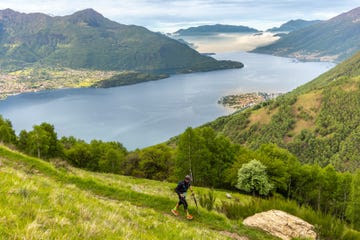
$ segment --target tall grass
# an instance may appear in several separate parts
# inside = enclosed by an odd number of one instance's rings
[[[315,211],[311,207],[305,206],[300,206],[294,201],[286,200],[280,197],[273,197],[269,199],[254,198],[251,202],[242,203],[234,201],[222,201],[222,204],[216,209],[220,212],[224,213],[229,219],[243,219],[257,213],[274,209],[281,210],[298,217],[310,223],[315,226],[315,231],[317,232],[319,239],[336,240],[345,239],[343,240],[354,239],[360,239],[360,233],[347,228],[345,223],[338,219],[330,215]]]
[[[200,205],[204,208],[205,208],[209,211],[213,210],[215,207],[216,198],[213,189],[212,189],[206,194],[201,194],[199,195],[199,199]]]
[[[200,215],[195,214],[195,220],[190,223],[185,218],[184,212],[178,219],[170,215],[170,210],[177,201],[175,194],[169,190],[174,188],[173,184],[144,180],[139,180],[114,175],[96,174],[72,168],[65,167],[60,164],[57,168],[49,163],[17,153],[0,146],[0,156],[4,159],[0,168],[0,186],[7,186],[1,189],[0,200],[0,239],[185,239],[228,239],[219,232],[224,231],[235,232],[243,236],[247,236],[251,239],[276,239],[260,231],[238,225],[238,221],[232,222],[223,215],[215,212],[210,212],[200,209]],[[122,179],[127,185],[117,180]],[[142,192],[142,186],[146,186]],[[191,211],[195,212],[192,206]]]
[[[0,186],[10,186],[10,189],[1,188],[2,192],[0,199],[0,223],[6,219],[6,224],[0,224],[0,234],[0,239],[34,238],[35,235],[42,236],[36,239],[46,239],[63,234],[71,239],[75,232],[81,232],[83,238],[98,239],[106,237],[111,240],[114,235],[121,236],[128,230],[128,238],[147,239],[148,235],[155,239],[177,239],[183,235],[194,239],[200,228],[205,230],[204,236],[213,236],[224,230],[247,236],[251,239],[275,239],[259,231],[242,226],[239,220],[243,219],[258,212],[274,209],[279,209],[299,217],[314,225],[321,239],[360,239],[360,233],[347,229],[344,223],[330,216],[318,213],[306,206],[298,206],[295,202],[286,200],[280,197],[274,197],[270,199],[246,198],[242,202],[219,197],[225,194],[217,191],[202,189],[204,200],[198,216],[193,206],[189,210],[195,213],[195,219],[187,233],[182,233],[181,227],[188,228],[184,218],[175,219],[167,214],[178,200],[173,192],[174,184],[108,174],[92,173],[55,163],[55,166],[41,160],[23,155],[0,146],[0,154],[2,161],[0,168],[1,179]],[[125,222],[145,227],[145,231],[132,226],[118,228],[115,222]],[[110,221],[109,229],[96,221]],[[205,209],[213,210],[214,206],[219,213],[212,211],[208,213]],[[216,235],[215,239],[223,238]]]

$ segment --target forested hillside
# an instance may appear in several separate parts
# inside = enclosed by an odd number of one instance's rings
[[[354,171],[360,167],[359,149],[360,139],[360,58],[360,53],[357,54],[316,79],[273,101],[268,102],[249,110],[219,119],[208,125],[230,137],[233,141],[255,149],[263,144],[274,143],[288,150],[297,156],[300,161],[304,163],[318,164],[322,166],[333,164],[336,169],[343,171]]]
[[[62,17],[53,17],[40,13],[26,14],[17,12],[10,9],[0,10],[0,65],[2,69],[12,70],[27,67],[49,66],[66,67],[74,69],[118,70],[130,70],[163,73],[170,73],[202,71],[241,67],[240,63],[225,61],[218,61],[214,59],[200,54],[189,47],[159,33],[155,33],[139,26],[119,24],[104,17],[99,13],[91,9],[82,10],[71,15]]]
[[[254,52],[297,58],[302,60],[315,61],[319,60],[324,61],[334,61],[339,62],[348,58],[360,50],[360,8],[356,8],[348,12],[344,13],[329,20],[325,21],[291,32],[275,42],[267,46],[256,48]]]
[[[175,32],[175,34],[184,35],[182,36],[191,35],[206,35],[210,34],[229,33],[255,33],[259,32],[259,30],[245,26],[227,25],[220,24],[217,24],[213,25],[204,25],[195,27],[191,27],[186,29],[181,29]]]

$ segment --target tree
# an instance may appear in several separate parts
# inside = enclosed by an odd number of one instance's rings
[[[64,149],[69,149],[74,146],[77,142],[82,141],[77,139],[73,136],[69,136],[71,137],[63,137],[60,139],[60,143]]]
[[[287,150],[281,148],[274,144],[263,144],[256,152],[258,155],[258,159],[260,159],[261,163],[265,165],[269,179],[269,181],[273,186],[276,191],[282,194],[286,197],[288,196],[291,189],[291,173],[298,168],[300,164],[294,155],[293,155]]]
[[[266,167],[259,161],[254,159],[248,163],[243,165],[239,170],[238,173],[238,184],[235,186],[239,189],[248,192],[252,192],[253,195],[258,194],[266,196],[273,188],[272,184],[270,184],[267,175],[266,171]]]
[[[346,215],[348,219],[351,223],[353,228],[357,230],[360,230],[360,170],[357,170],[353,176],[353,178],[351,186],[351,190],[350,201],[347,207],[346,211]]]
[[[30,132],[29,132],[27,145],[27,149],[30,154],[39,158],[43,157],[45,158],[50,147],[50,139],[45,130],[43,129],[39,126],[34,126],[32,131]]]
[[[164,144],[154,146],[150,147],[141,150],[140,155],[141,160],[140,163],[140,167],[146,178],[154,179],[159,180],[166,180],[170,178],[173,174],[173,169],[174,163],[172,155],[172,151],[171,148]]]
[[[33,126],[33,131],[27,132],[24,130],[20,132],[19,140],[18,145],[19,149],[31,155],[36,156],[39,158],[47,159],[55,157],[60,156],[62,151],[59,143],[57,137],[57,135],[54,129],[54,126],[47,123],[42,123],[41,125],[37,125]]]
[[[19,135],[19,139],[17,144],[17,148],[18,147],[20,151],[27,152],[27,147],[29,134],[28,133],[26,130],[22,130]]]
[[[195,129],[189,128],[179,137],[176,162],[176,172],[178,177],[182,178],[191,171],[194,184],[198,185],[216,187],[220,187],[224,186],[225,173],[227,168],[231,166],[234,161],[238,146],[231,143],[229,139],[221,135],[218,135],[212,128],[206,127]]]
[[[342,220],[344,220],[346,215],[346,208],[349,203],[351,188],[352,176],[353,175],[347,172],[348,173],[338,173],[338,183],[336,193],[336,204],[333,209],[332,213],[337,216]]]
[[[195,161],[202,157],[199,153],[200,151],[200,138],[193,128],[187,128],[185,132],[180,135],[178,143],[176,165],[176,173],[179,178],[181,178],[188,174],[191,171],[193,175],[196,175],[198,166]],[[197,181],[197,176],[192,179],[195,184]]]
[[[300,205],[305,204],[309,205],[315,209],[320,206],[318,205],[319,201],[319,195],[321,192],[321,178],[322,180],[321,168],[317,165],[311,165],[307,164],[302,166],[298,169],[298,173],[293,175],[292,176],[293,185],[291,193],[292,198],[296,200]],[[321,200],[321,194],[320,197]]]
[[[236,153],[235,159],[231,165],[224,172],[225,176],[224,181],[227,186],[229,186],[233,187],[237,185],[238,179],[238,172],[242,165],[249,162],[249,159],[255,159],[257,158],[257,154],[253,151],[245,147],[239,146],[239,148]]]
[[[71,164],[76,167],[88,169],[92,162],[94,161],[93,156],[91,153],[89,144],[86,143],[82,141],[81,141],[77,143],[73,146],[73,147],[67,150],[65,150],[65,156],[67,160]]]
[[[99,162],[99,170],[103,172],[117,173],[121,173],[120,172],[121,165],[125,158],[125,154],[124,153],[120,151],[116,151],[116,150],[111,148],[106,151],[106,152],[101,158]]]
[[[92,161],[87,163],[87,168],[94,171],[101,171],[108,172],[119,173],[121,164],[124,160],[125,154],[126,156],[127,151],[123,145],[117,142],[105,142],[98,140],[92,140],[89,147],[92,157]]]
[[[335,209],[336,205],[336,194],[338,183],[338,174],[335,169],[332,165],[329,165],[322,169],[322,173],[323,177],[322,176],[321,191],[322,189],[321,195],[320,204],[322,212],[326,213],[330,213],[332,214]]]
[[[121,167],[125,159],[127,152],[126,148],[121,144],[117,142],[105,142],[97,140],[92,140],[90,144],[87,143],[81,140],[77,140],[73,137],[68,138],[61,138],[61,144],[64,149],[64,153],[66,160],[76,167],[84,168],[93,171],[100,171],[105,172],[118,173],[122,172]]]
[[[140,160],[141,162],[140,155],[140,150],[136,150],[132,152],[129,152],[126,156],[124,161],[121,165],[121,169],[122,169],[121,173],[125,175],[139,177],[144,177],[144,174],[140,168]]]
[[[16,141],[16,135],[14,130],[13,130],[11,122],[8,120],[3,119],[3,118],[0,114],[0,142],[7,143],[15,143]]]
[[[46,137],[48,141],[47,143],[48,145],[48,151],[45,153],[47,154],[43,154],[45,158],[53,158],[59,156],[60,152],[61,152],[59,144],[57,137],[57,134],[53,125],[46,123],[42,123],[40,126],[40,128],[44,130],[46,134]]]

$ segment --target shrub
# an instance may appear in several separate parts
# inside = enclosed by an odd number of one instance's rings
[[[206,194],[200,194],[199,199],[200,205],[204,208],[205,208],[209,211],[213,210],[215,206],[216,197],[215,197],[213,189]]]

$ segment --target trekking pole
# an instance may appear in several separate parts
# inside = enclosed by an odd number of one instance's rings
[[[200,215],[200,214],[197,201],[194,193],[192,193],[192,196],[196,206],[198,215]]]

